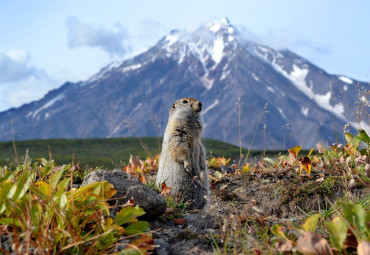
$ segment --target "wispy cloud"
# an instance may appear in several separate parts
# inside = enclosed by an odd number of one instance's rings
[[[2,111],[12,107],[18,107],[25,103],[27,103],[40,98],[49,90],[57,86],[57,82],[49,77],[49,75],[43,70],[30,65],[30,54],[26,51],[22,49],[17,49],[8,51],[0,50],[0,111]]]
[[[91,23],[87,23],[81,22],[77,17],[71,16],[67,18],[66,24],[68,31],[68,44],[70,48],[82,47],[83,46],[100,48],[108,53],[112,56],[118,56],[122,57],[126,52],[123,41],[127,39],[127,33],[120,23],[116,23],[112,28],[108,28],[104,25]]]
[[[14,82],[23,80],[32,77],[38,78],[37,77],[41,76],[43,71],[29,65],[30,56],[28,52],[22,49],[18,49],[14,50],[7,51],[3,50],[0,50],[0,83]]]

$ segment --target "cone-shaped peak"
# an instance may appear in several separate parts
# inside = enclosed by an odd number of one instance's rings
[[[224,18],[220,20],[213,20],[209,22],[205,25],[209,30],[215,33],[220,32],[229,34],[233,34],[235,30],[233,26],[231,24],[228,18]]]

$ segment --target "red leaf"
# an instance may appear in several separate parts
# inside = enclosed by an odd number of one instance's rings
[[[140,174],[139,178],[137,179],[144,184],[146,184],[146,180],[143,174]]]
[[[171,188],[166,185],[165,182],[163,182],[161,188],[161,195],[164,195],[165,196],[169,194],[171,190]]]

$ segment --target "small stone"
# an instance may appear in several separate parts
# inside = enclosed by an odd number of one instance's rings
[[[370,164],[367,163],[365,166],[365,171],[368,177],[370,177]]]
[[[354,179],[351,179],[349,184],[348,187],[350,189],[354,189],[356,187],[356,183]]]

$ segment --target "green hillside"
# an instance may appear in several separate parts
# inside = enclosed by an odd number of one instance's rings
[[[154,155],[159,153],[162,141],[161,138],[155,138],[115,138],[105,139],[101,138],[93,139],[59,139],[39,140],[17,141],[15,143],[16,150],[19,161],[23,161],[27,150],[30,158],[32,159],[52,157],[58,164],[67,164],[71,163],[73,158],[75,163],[79,163],[82,166],[113,168],[121,166],[128,161],[130,155],[138,155],[142,158],[146,158],[150,154]],[[209,139],[204,139],[203,142],[207,150],[207,154],[215,156],[221,156],[230,157],[234,159],[238,158],[240,153],[238,147],[227,143]],[[16,159],[13,144],[12,142],[0,142],[0,165],[12,165],[16,164]],[[251,157],[259,157],[263,154],[259,151],[250,152]],[[277,154],[277,152],[269,152],[268,155]],[[247,154],[244,148],[242,153]]]

